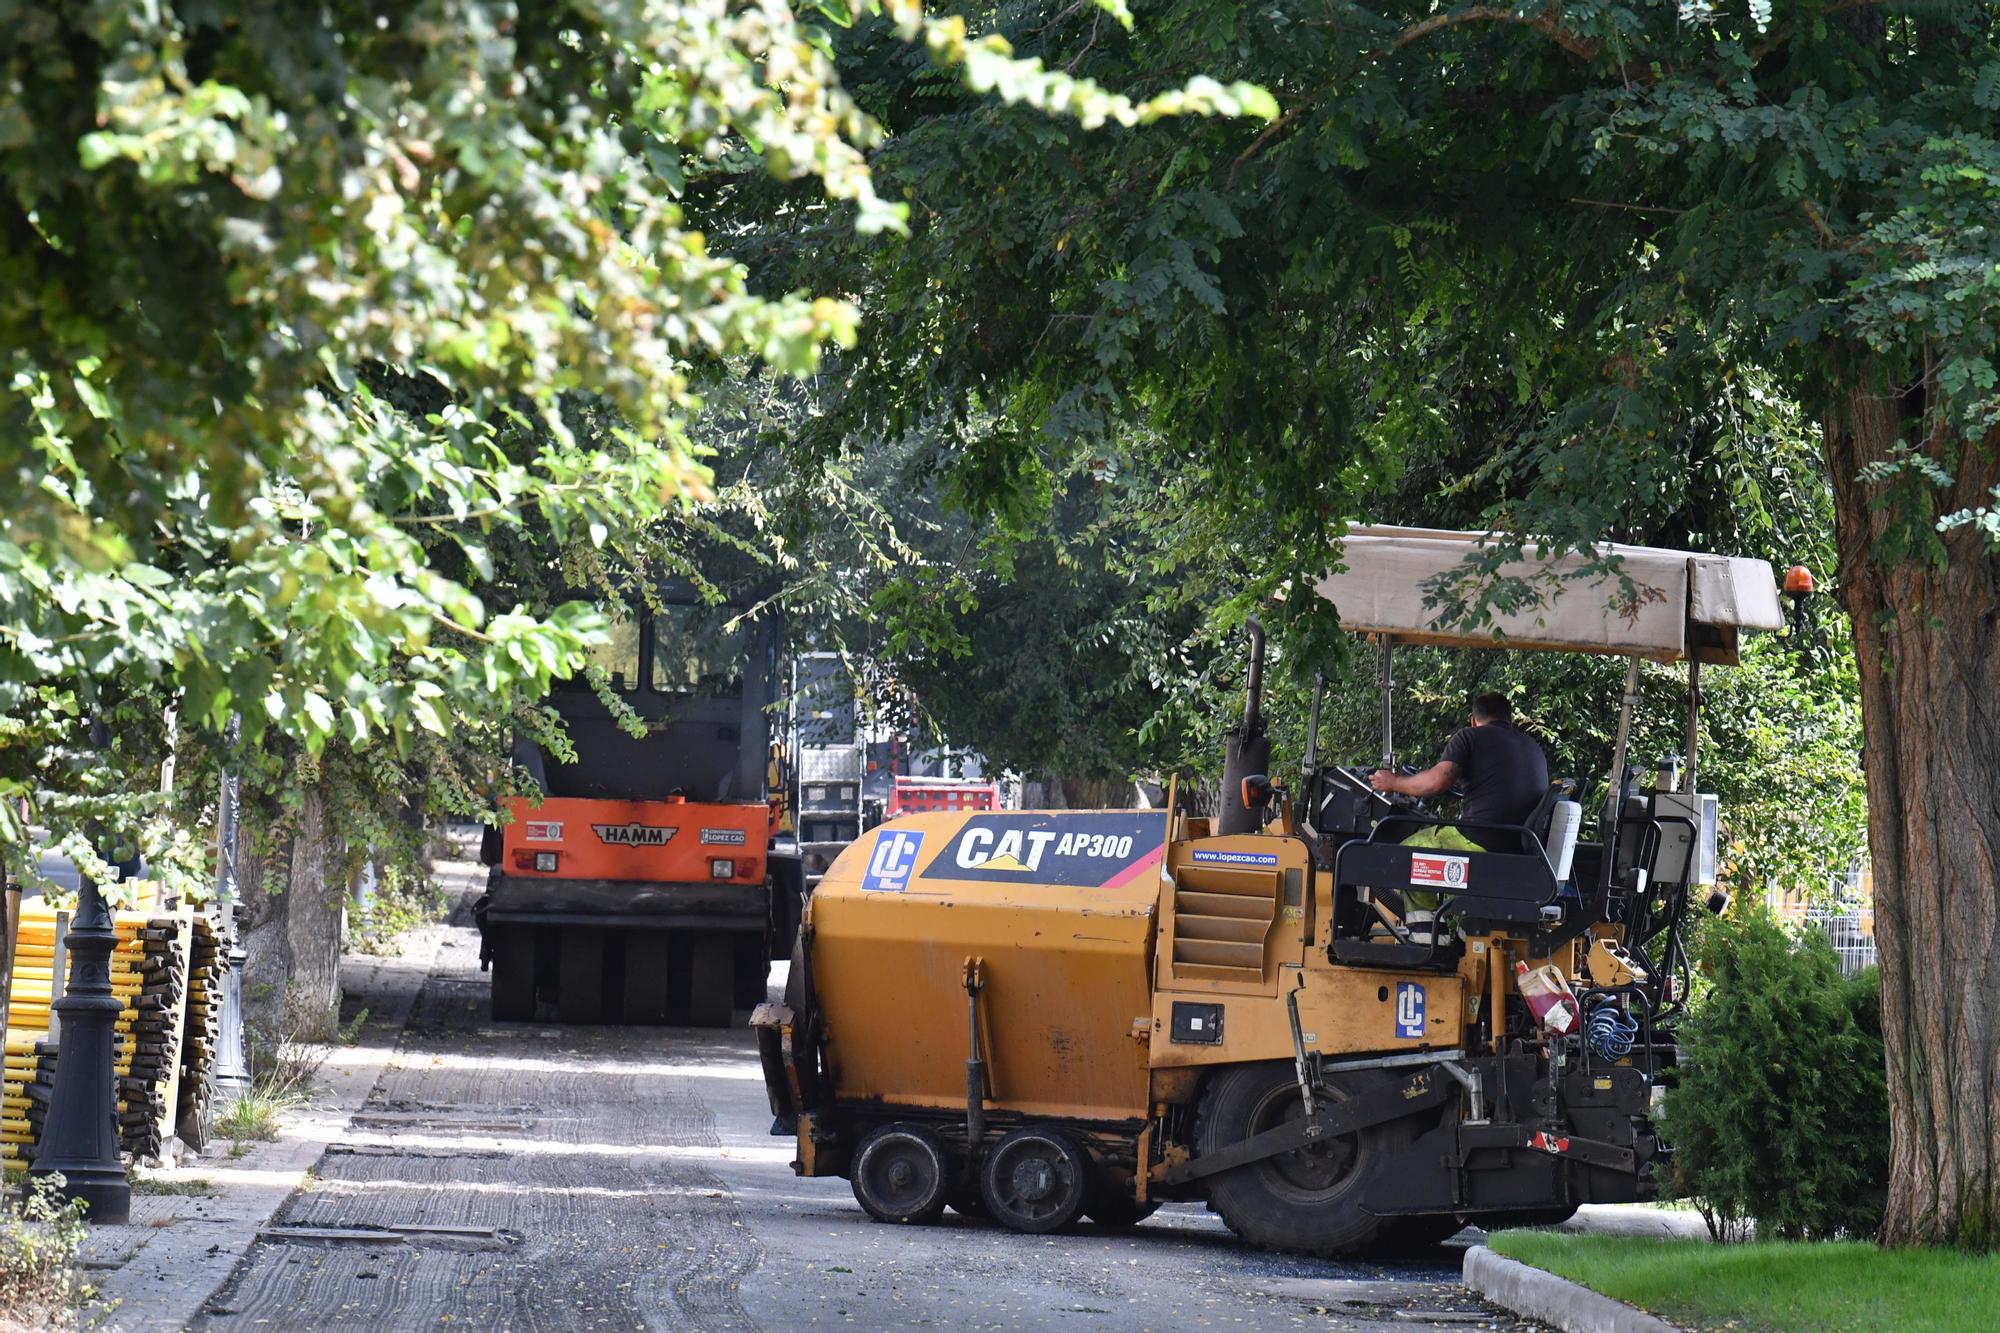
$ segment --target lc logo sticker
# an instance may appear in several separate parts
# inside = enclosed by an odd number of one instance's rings
[[[861,887],[865,891],[904,892],[914,871],[923,840],[922,832],[906,830],[885,830],[878,835]]]
[[[1417,1039],[1424,1037],[1426,1000],[1423,985],[1413,982],[1402,982],[1397,985],[1395,1017],[1395,1036],[1399,1039]]]

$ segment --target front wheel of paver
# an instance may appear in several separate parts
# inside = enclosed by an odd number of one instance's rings
[[[1090,1165],[1083,1151],[1068,1132],[1052,1127],[1030,1125],[1013,1131],[1001,1139],[987,1156],[981,1172],[982,1196],[990,1216],[1011,1230],[1034,1234],[1054,1232],[1070,1224],[1082,1210],[1088,1193]]]
[[[935,1133],[919,1125],[891,1124],[874,1129],[859,1146],[852,1167],[851,1185],[857,1199],[875,1220],[891,1223],[928,1223],[936,1220],[945,1205],[949,1183],[949,1162]]]

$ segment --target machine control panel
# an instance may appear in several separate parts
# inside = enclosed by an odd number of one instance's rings
[[[1172,1004],[1170,1039],[1174,1043],[1217,1045],[1223,1040],[1223,1006],[1218,1004],[1176,1001]]]

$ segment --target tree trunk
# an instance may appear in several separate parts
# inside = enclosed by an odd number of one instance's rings
[[[324,797],[317,787],[306,788],[291,835],[282,846],[259,853],[262,830],[246,806],[239,848],[239,887],[244,907],[243,947],[245,951],[244,1000],[246,1021],[262,1032],[329,1030],[336,1019],[339,996],[340,911],[346,892],[343,845],[328,831]]]
[[[282,1012],[285,984],[292,972],[292,955],[286,928],[287,897],[284,882],[289,860],[287,848],[271,849],[265,845],[269,831],[261,811],[247,801],[240,812],[237,863],[238,889],[242,906],[241,941],[245,955],[242,985],[242,999],[246,1024],[256,1030],[274,1029]]]
[[[1132,785],[1128,779],[1108,779],[1066,777],[1057,779],[1065,808],[1078,809],[1126,808],[1133,804]]]
[[[323,795],[317,786],[308,788],[303,795],[292,852],[290,902],[287,909],[286,931],[292,955],[292,972],[288,986],[307,1013],[323,1013],[329,1026],[337,1016],[339,998],[339,959],[341,944],[341,911],[345,898],[344,847],[329,829]]]
[[[1836,495],[1840,598],[1851,619],[1860,676],[1869,818],[1891,1122],[1890,1175],[1882,1242],[1991,1248],[2000,1242],[2000,560],[1978,532],[1960,529],[1947,540],[1949,561],[1940,567],[1922,553],[1890,563],[1879,558],[1894,520],[1877,504],[1880,488],[1859,480],[1866,465],[1887,459],[1907,419],[1898,400],[1855,390],[1825,427],[1825,442]],[[1944,513],[1988,503],[2000,475],[2000,448],[1965,449],[1940,500]]]

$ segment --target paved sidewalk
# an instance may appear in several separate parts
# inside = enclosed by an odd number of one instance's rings
[[[1672,1239],[1708,1240],[1712,1238],[1700,1213],[1691,1208],[1678,1208],[1639,1204],[1602,1204],[1581,1206],[1574,1218],[1552,1229],[1575,1234],[1595,1234]]]
[[[162,1187],[205,1181],[210,1195],[134,1194],[130,1225],[93,1227],[82,1256],[92,1284],[97,1287],[102,1328],[127,1333],[184,1329],[229,1276],[264,1228],[363,1104],[397,1051],[406,1021],[449,928],[442,924],[408,932],[392,955],[344,955],[342,985],[350,1003],[366,1007],[369,1016],[353,1044],[334,1047],[321,1070],[317,1094],[309,1105],[287,1116],[277,1141],[252,1145],[238,1158],[225,1139],[211,1145],[209,1154],[180,1168],[143,1173]],[[471,862],[441,862],[436,876],[458,912],[484,886],[485,868]]]

